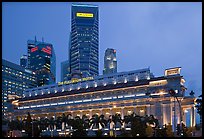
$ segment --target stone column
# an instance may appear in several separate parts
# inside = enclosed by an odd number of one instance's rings
[[[193,105],[191,108],[191,127],[195,126],[195,109]]]
[[[121,110],[121,118],[124,119],[124,107],[122,107]]]
[[[185,126],[186,124],[186,113],[184,108],[183,113],[183,122]]]
[[[149,117],[150,113],[150,106],[149,103],[146,107],[146,115],[148,115]]]
[[[134,106],[133,111],[136,115],[137,114],[136,111],[136,106]]]
[[[54,120],[56,120],[57,116],[56,118],[56,112],[54,112],[54,118],[55,116]]]
[[[80,118],[82,118],[82,111],[80,111]]]
[[[91,119],[92,117],[92,110],[89,110],[89,115]]]
[[[103,112],[101,108],[100,111],[100,115],[103,115]]]
[[[110,108],[110,115],[112,115],[112,108]]]

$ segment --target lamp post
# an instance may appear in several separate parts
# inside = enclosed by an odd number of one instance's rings
[[[176,110],[175,107],[175,97],[179,105],[180,119],[180,131],[181,129],[180,137],[182,132],[183,132],[182,128],[182,124],[183,120],[182,119],[182,115],[181,104],[176,95],[176,92],[172,89],[170,89],[169,92],[170,95],[174,97],[174,115],[174,117],[176,112],[175,111]],[[174,119],[175,121],[175,116]]]

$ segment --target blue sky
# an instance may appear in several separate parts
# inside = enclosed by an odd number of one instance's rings
[[[201,95],[202,87],[202,6],[201,2],[193,3],[189,2],[185,3],[163,2],[164,3],[156,2],[146,3],[140,2],[111,2],[107,3],[103,2],[91,2],[87,4],[94,4],[99,6],[99,73],[102,74],[104,53],[106,48],[113,48],[117,50],[118,72],[129,71],[149,67],[155,76],[162,76],[165,69],[173,67],[182,67],[181,72],[186,81],[187,93],[194,89],[196,96]],[[57,82],[60,81],[60,63],[68,59],[68,45],[70,28],[70,21],[71,3],[66,2],[43,3],[45,2],[36,3],[30,2],[10,3],[2,2],[2,53],[3,59],[19,64],[21,56],[27,53],[27,39],[34,39],[35,34],[38,40],[41,40],[43,36],[45,41],[53,44],[56,54],[57,70]]]

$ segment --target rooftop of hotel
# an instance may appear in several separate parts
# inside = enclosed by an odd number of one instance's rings
[[[153,81],[162,80],[169,78],[170,77],[166,76],[155,77],[151,75],[149,67],[144,69],[142,69],[126,72],[121,72],[113,74],[103,75],[97,76],[93,78],[89,77],[88,76],[88,80],[81,81],[84,79],[77,79],[73,81],[69,81],[61,82],[54,84],[25,90],[23,93],[23,97],[22,100],[27,99],[31,99],[51,97],[65,95],[69,95],[87,92],[99,91],[103,90],[107,90],[126,87],[137,86],[145,85],[149,85],[149,82]],[[179,75],[181,74],[177,74],[175,75],[171,75],[171,77],[174,76],[183,77]]]

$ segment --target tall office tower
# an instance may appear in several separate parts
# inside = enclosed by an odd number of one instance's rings
[[[76,4],[72,4],[72,8],[71,13],[72,13],[71,18],[71,42],[69,58],[70,60],[70,67],[71,73],[75,73],[77,72],[83,74],[81,75],[90,76],[95,76],[99,74],[98,68],[99,62],[99,56],[98,52],[99,46],[99,36],[98,21],[99,19],[98,6],[92,5]]]
[[[30,63],[31,65],[30,59],[31,49],[35,47],[37,43],[41,43],[37,41],[36,37],[35,35],[35,40],[28,40],[27,43],[27,69],[30,69],[31,68]]]
[[[61,80],[62,82],[65,81],[71,80],[70,67],[69,60],[65,60],[67,61],[61,62]]]
[[[25,68],[27,67],[27,55],[23,55],[22,57],[21,55],[20,61],[20,65]]]
[[[23,92],[25,89],[37,87],[37,85],[35,73],[19,65],[13,63],[6,60],[2,59],[2,116],[5,117],[6,117],[6,111],[7,113],[10,108],[9,107],[8,99],[9,95],[16,95],[22,98]]]
[[[55,52],[52,44],[44,42],[45,41],[39,42],[40,41],[35,41],[35,47],[31,48],[30,51],[30,69],[36,73],[37,77],[37,82],[38,86],[41,86],[55,83],[56,79],[56,61]]]
[[[108,48],[107,50],[106,48],[104,59],[104,67],[103,74],[107,74],[116,73],[117,71],[117,65],[116,54],[116,50],[114,49]]]

